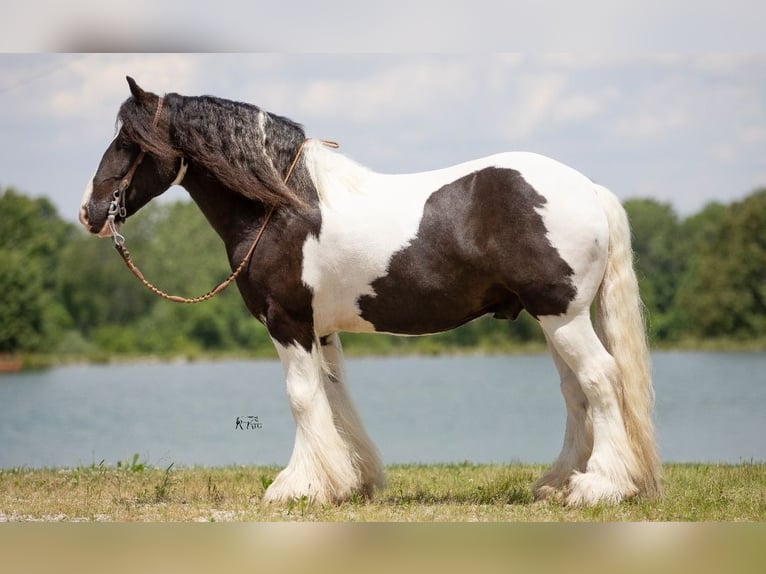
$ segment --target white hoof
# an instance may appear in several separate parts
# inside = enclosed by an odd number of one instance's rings
[[[288,503],[294,500],[306,499],[319,504],[337,504],[350,499],[354,493],[364,489],[355,481],[347,480],[342,483],[338,481],[334,482],[326,478],[322,479],[316,475],[309,475],[305,473],[296,472],[288,466],[279,473],[273,482],[265,491],[263,501],[269,503]]]
[[[637,493],[637,488],[631,484],[621,487],[602,475],[594,472],[581,473],[576,471],[571,477],[569,483],[569,489],[566,499],[567,506],[587,506],[602,503],[613,505],[618,504],[622,501],[633,496]]]

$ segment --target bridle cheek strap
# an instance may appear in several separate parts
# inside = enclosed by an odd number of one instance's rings
[[[113,192],[113,196],[108,208],[107,219],[107,223],[112,234],[112,238],[116,247],[124,244],[125,238],[118,231],[116,220],[118,216],[123,220],[127,218],[126,201],[126,195],[135,173],[146,155],[142,149],[120,182],[118,186]]]
[[[142,149],[137,156],[113,193],[113,197],[108,209],[108,222],[115,245],[122,245],[126,239],[118,233],[115,220],[118,216],[125,220],[127,215],[125,203],[127,191],[131,184],[136,172],[146,156],[146,151]],[[181,162],[175,178],[168,187],[179,185],[185,177],[188,166],[185,158],[181,157]],[[163,106],[164,97],[159,97],[152,124],[155,129],[158,124]]]

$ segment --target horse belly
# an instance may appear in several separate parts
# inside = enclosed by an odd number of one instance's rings
[[[439,285],[424,286],[416,282],[410,285],[405,282],[400,283],[402,294],[393,296],[387,293],[377,294],[373,297],[364,297],[360,299],[361,317],[374,326],[375,331],[401,335],[423,335],[444,332],[460,326],[487,313],[497,313],[505,318],[515,318],[521,309],[521,305],[517,297],[503,288],[496,285],[475,283],[458,279],[449,282],[445,276]]]

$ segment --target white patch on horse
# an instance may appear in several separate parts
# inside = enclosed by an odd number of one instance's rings
[[[585,176],[572,168],[547,157],[532,153],[525,153],[520,164],[515,166],[527,183],[546,199],[546,203],[537,210],[543,219],[549,241],[576,274],[571,281],[578,286],[578,295],[573,304],[590,305],[591,293],[595,293],[602,279],[606,261],[606,252],[604,248],[608,243],[609,231],[606,218],[595,192],[595,184]],[[584,233],[584,227],[590,228]]]
[[[87,213],[87,205],[92,195],[93,191],[93,182],[95,175],[95,171],[93,175],[86,186],[81,199],[79,214],[79,221],[84,227],[88,228]]]
[[[256,118],[256,123],[260,141],[265,143],[266,137],[265,127],[266,123],[266,113],[262,111],[258,111]]]

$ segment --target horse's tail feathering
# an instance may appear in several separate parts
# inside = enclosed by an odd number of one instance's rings
[[[596,192],[608,220],[609,232],[608,258],[605,273],[596,300],[596,329],[603,344],[616,361],[622,383],[622,399],[621,410],[627,434],[637,462],[639,475],[632,478],[643,495],[651,497],[660,493],[661,465],[655,442],[653,419],[654,395],[651,379],[650,359],[643,313],[643,307],[633,266],[630,229],[626,212],[614,194],[604,187],[596,186]]]

